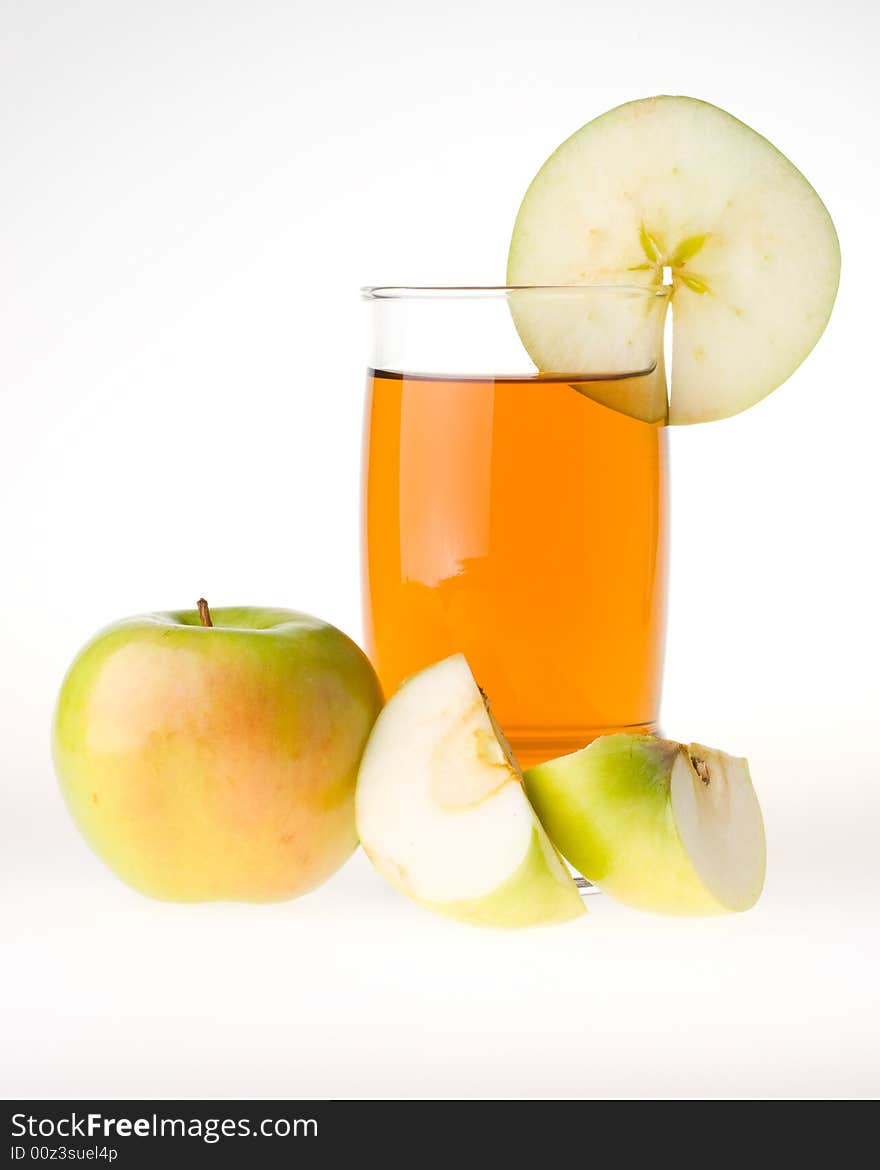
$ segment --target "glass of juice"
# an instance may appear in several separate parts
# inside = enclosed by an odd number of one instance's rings
[[[449,655],[463,652],[523,768],[578,749],[603,733],[656,730],[664,643],[667,537],[667,452],[664,419],[646,423],[602,403],[665,397],[662,347],[667,288],[579,285],[518,288],[369,288],[362,291],[372,314],[364,444],[363,569],[366,643],[387,697],[409,675]],[[536,323],[559,357],[559,369],[538,369],[528,327]],[[572,346],[565,340],[581,322],[590,323]]]

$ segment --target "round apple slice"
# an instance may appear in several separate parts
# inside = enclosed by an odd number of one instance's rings
[[[356,797],[357,827],[361,842],[378,871],[393,885],[428,908],[451,917],[486,926],[515,927],[566,921],[585,912],[579,893],[565,865],[546,836],[525,795],[519,771],[462,654],[431,666],[406,681],[385,706],[372,732],[360,766]]]
[[[763,886],[766,856],[763,821],[746,760],[697,744],[686,745],[645,735],[617,734],[600,738],[579,752],[530,769],[524,776],[527,794],[554,844],[584,875],[618,900],[639,908],[674,914],[706,914],[748,910],[757,901]]]
[[[594,119],[562,144],[537,173],[521,204],[510,248],[507,278],[510,285],[628,284],[658,288],[670,284],[673,336],[669,422],[702,422],[734,415],[757,402],[786,380],[816,344],[830,316],[839,280],[840,256],[837,234],[825,206],[800,172],[768,141],[722,109],[692,98],[663,96],[631,102]],[[510,303],[523,343],[541,371],[594,371],[613,330],[621,346],[633,339],[630,318],[617,319],[622,301],[608,302],[602,342],[597,325],[587,320],[563,330],[540,318],[546,310],[525,298]],[[652,421],[657,409],[621,401],[614,408]],[[589,395],[589,382],[578,387]]]

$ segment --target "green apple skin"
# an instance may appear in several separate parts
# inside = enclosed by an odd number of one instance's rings
[[[483,898],[444,903],[420,902],[428,909],[455,920],[482,927],[510,929],[560,924],[584,916],[586,910],[579,891],[542,832],[536,826],[527,855],[518,870],[498,889]]]
[[[159,613],[126,619],[103,630],[80,652],[63,681],[53,721],[52,746],[58,780],[70,812],[88,843],[118,876],[141,893],[172,901],[228,900],[261,902],[293,898],[321,884],[347,859],[357,845],[354,811],[355,782],[361,754],[382,703],[381,687],[367,658],[349,638],[332,626],[307,615],[283,609],[223,608],[212,611],[213,627],[202,626],[197,610]]]
[[[669,777],[679,744],[645,735],[618,734],[602,737],[581,751],[524,772],[526,792],[553,844],[584,876],[614,898],[638,909],[676,915],[704,915],[728,912],[705,886],[689,859],[679,835],[673,811]]]

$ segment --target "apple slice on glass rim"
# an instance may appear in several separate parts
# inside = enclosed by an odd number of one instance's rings
[[[839,282],[840,254],[836,232],[825,206],[803,175],[766,139],[723,110],[694,98],[662,96],[626,103],[583,126],[550,156],[531,183],[518,213],[509,252],[507,282],[512,286],[594,284],[669,287],[672,321],[672,360],[668,422],[694,423],[729,417],[756,403],[786,380],[814,347],[829,319]],[[513,294],[510,306],[523,344],[541,372],[583,372],[625,368],[627,349],[640,349],[639,331],[654,325],[638,317],[624,298],[610,298],[600,314],[584,314],[570,303],[563,317],[557,307]],[[604,400],[605,404],[645,421],[663,421],[653,394],[643,402]],[[591,397],[589,381],[577,387]]]

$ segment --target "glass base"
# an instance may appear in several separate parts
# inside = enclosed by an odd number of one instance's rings
[[[572,873],[573,879],[582,897],[593,896],[601,894],[600,888],[581,876],[576,871]]]
[[[534,766],[577,752],[599,737],[612,734],[625,733],[658,734],[658,725],[654,721],[634,724],[584,728],[574,732],[568,731],[505,730],[505,736],[522,771]]]

